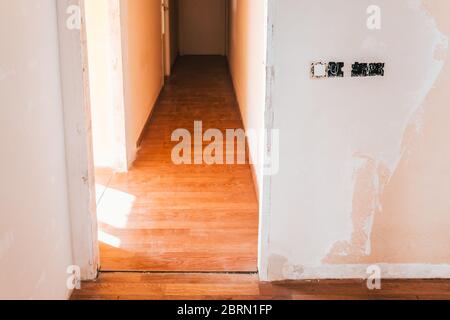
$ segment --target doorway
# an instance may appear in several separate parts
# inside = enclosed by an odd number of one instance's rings
[[[109,0],[105,0],[104,24],[109,26],[103,36],[97,31],[97,41],[93,36],[95,29],[89,26],[89,4],[86,9],[89,59],[93,137],[96,173],[98,235],[100,250],[101,271],[202,272],[258,272],[259,191],[260,187],[258,167],[253,160],[259,155],[251,146],[250,137],[245,138],[246,122],[252,116],[246,101],[241,105],[235,87],[247,70],[243,70],[233,77],[230,62],[236,62],[247,48],[235,49],[232,58],[227,49],[243,41],[231,36],[233,23],[231,19],[242,19],[238,14],[238,2],[223,0],[142,0],[117,2],[115,8],[120,10],[119,16],[111,10]],[[179,130],[189,133],[191,137],[192,162],[179,163],[173,159],[174,151],[183,139],[173,136]],[[106,153],[117,162],[100,162],[107,139],[113,142]],[[113,62],[91,58],[105,49]],[[232,151],[227,142],[227,130],[234,131]],[[120,77],[111,77],[117,70],[118,59],[122,63]],[[200,163],[195,162],[199,155],[195,145],[199,140],[201,145]],[[212,151],[213,162],[205,161],[205,153]],[[122,95],[111,95],[120,84]],[[264,102],[264,89],[255,93]],[[261,74],[260,85],[265,82],[265,74]],[[105,106],[116,105],[115,109],[105,110]],[[116,45],[111,47],[111,38],[116,39]],[[244,131],[244,143],[238,139]],[[121,159],[121,166],[117,165],[118,153]],[[104,45],[99,45],[98,39],[103,39]],[[240,26],[234,21],[235,29]]]

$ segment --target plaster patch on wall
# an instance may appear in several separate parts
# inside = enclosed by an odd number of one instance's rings
[[[370,264],[336,264],[332,265],[310,266],[303,267],[303,273],[298,276],[288,273],[284,279],[279,279],[277,280],[294,279],[303,280],[326,279],[367,279],[368,275],[367,271]],[[421,279],[441,279],[450,278],[450,269],[448,265],[442,264],[390,264],[382,263],[377,265],[381,270],[381,275],[383,279],[400,279],[398,278],[410,279],[417,278],[418,273]]]
[[[372,141],[366,139],[363,145],[357,146],[355,156],[364,162],[363,166],[356,165],[354,169],[355,173],[354,177],[353,204],[351,215],[353,230],[349,240],[340,240],[335,243],[322,262],[328,264],[358,263],[371,255],[371,237],[374,218],[383,211],[381,200],[384,188],[388,185],[391,178],[395,173],[398,165],[404,156],[408,156],[410,143],[420,136],[423,125],[423,104],[439,76],[443,67],[448,48],[448,39],[438,29],[432,17],[426,13],[420,1],[412,0],[405,5],[409,10],[413,10],[419,23],[414,24],[417,29],[409,31],[417,35],[416,42],[407,44],[407,48],[414,56],[413,60],[417,63],[410,67],[421,70],[420,77],[412,77],[404,78],[403,83],[393,87],[393,100],[400,102],[403,106],[402,112],[394,112],[388,109],[381,109],[382,119],[392,122],[392,127],[397,126],[400,130],[392,130],[393,135],[381,138],[373,134]],[[402,88],[408,89],[415,88],[415,92],[410,92],[401,100],[396,99],[395,92]],[[387,44],[378,46],[371,40],[369,45],[365,42],[364,47],[381,48]],[[375,125],[372,130],[378,131]]]
[[[439,0],[418,1],[414,0],[379,0],[378,4],[383,8],[383,29],[369,32],[361,13],[372,3],[368,0],[350,0],[343,3],[331,0],[288,0],[271,2],[276,8],[272,14],[274,36],[269,42],[269,61],[277,76],[277,82],[269,81],[270,107],[274,114],[270,128],[279,128],[284,133],[280,143],[280,173],[270,178],[270,201],[263,206],[270,216],[268,249],[263,252],[262,269],[271,269],[273,261],[267,258],[274,254],[285,259],[281,267],[277,263],[268,277],[291,279],[350,277],[365,273],[365,265],[385,262],[390,275],[400,278],[421,278],[433,275],[448,277],[450,253],[448,230],[450,179],[442,179],[443,173],[448,177],[450,158],[448,115],[450,64],[447,60],[448,40],[441,31],[450,35],[450,21],[447,16],[450,3]],[[385,76],[367,79],[345,78],[338,81],[311,81],[309,65],[319,57],[328,61],[340,59],[348,66],[355,61],[384,61],[387,69]],[[304,270],[300,276],[292,271],[297,265]],[[423,4],[432,9],[428,15]],[[296,41],[292,41],[293,31]]]
[[[302,278],[305,270],[303,266],[290,263],[287,258],[276,254],[272,254],[269,258],[269,265],[268,272],[270,281],[279,281],[291,277],[298,278]]]
[[[271,254],[269,258],[268,269],[268,278],[274,281],[284,279],[285,275],[285,270],[284,272],[285,267],[288,263],[288,259],[280,255],[275,254]]]
[[[373,159],[365,155],[355,154],[355,158],[359,164],[355,169],[354,176],[353,209],[352,215],[353,231],[350,240],[346,240],[340,241],[334,244],[330,252],[323,261],[325,263],[345,263],[350,259],[361,256],[367,256],[371,254],[371,236],[374,218],[377,213],[383,210],[380,199],[382,192],[388,181],[390,174],[389,169],[377,162]]]
[[[448,122],[450,111],[448,101],[450,101],[450,61],[446,60],[445,64],[433,86],[426,97],[420,109],[422,120],[419,134],[415,130],[413,122],[405,134],[402,147],[405,152],[383,197],[383,203],[385,210],[383,217],[376,220],[373,231],[373,255],[369,258],[371,262],[383,261],[395,263],[423,263],[422,268],[417,267],[417,274],[421,274],[425,269],[435,267],[424,264],[431,263],[436,264],[445,263],[450,271],[450,235],[448,231],[450,226],[450,203],[447,198],[450,193],[450,147],[448,140],[450,129]],[[427,0],[424,4],[439,29],[443,34],[450,35],[450,21],[448,17],[450,2],[444,2],[440,0]],[[447,39],[443,39],[443,44],[447,45]]]

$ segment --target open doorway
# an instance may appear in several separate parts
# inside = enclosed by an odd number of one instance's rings
[[[265,75],[265,5],[261,6],[257,20],[247,1],[239,0],[86,0],[85,6],[95,171],[96,180],[98,233],[101,271],[197,272],[256,272],[258,268],[259,197],[262,181],[262,154],[260,130],[264,127]]]

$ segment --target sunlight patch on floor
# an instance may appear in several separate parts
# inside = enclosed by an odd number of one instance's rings
[[[111,188],[107,188],[103,195],[99,204],[97,208],[97,215],[99,223],[103,223],[119,229],[123,229],[127,227],[128,220],[134,204],[136,197],[130,194]]]

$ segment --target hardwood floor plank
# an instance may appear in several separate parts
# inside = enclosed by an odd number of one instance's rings
[[[258,223],[258,205],[250,165],[174,165],[171,159],[172,148],[178,143],[171,141],[172,132],[179,128],[185,128],[194,133],[194,121],[203,121],[203,130],[214,128],[220,129],[225,134],[225,129],[239,129],[243,127],[228,69],[226,59],[222,57],[188,57],[179,58],[171,79],[163,91],[145,133],[135,162],[131,171],[125,174],[116,173],[112,175],[106,170],[98,170],[98,182],[106,184],[98,210],[101,240],[100,253],[102,270],[127,271],[244,271],[253,272],[257,270]]]
[[[263,283],[258,281],[258,275],[254,274],[178,274],[156,273],[102,273],[97,281],[82,283],[82,290],[75,291],[72,299],[88,299],[155,300],[278,300],[378,300],[382,299],[395,300],[437,299],[450,300],[450,280],[382,280],[382,290],[368,290],[364,280],[332,280],[310,281],[291,281],[276,283]]]

